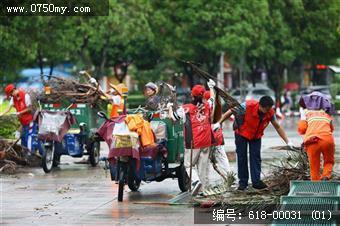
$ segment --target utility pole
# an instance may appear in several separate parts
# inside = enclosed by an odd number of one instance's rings
[[[217,81],[218,79],[217,85],[218,87],[223,89],[225,88],[224,85],[224,52],[222,52],[220,56],[220,60],[219,64],[220,68],[219,72],[217,76]]]
[[[243,80],[243,75],[245,60],[244,55],[242,55],[240,59],[239,72],[239,77],[240,93],[241,101],[243,102],[245,98],[245,93],[243,92],[243,88],[242,84]]]

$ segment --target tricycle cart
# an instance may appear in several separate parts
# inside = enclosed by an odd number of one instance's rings
[[[121,117],[124,123],[124,115],[116,119],[107,119],[106,117],[104,113],[99,113],[100,117],[105,118],[106,120],[97,133],[109,144],[110,152],[106,162],[107,168],[110,169],[111,176],[111,180],[117,181],[119,185],[118,198],[120,202],[123,200],[123,195],[124,185],[126,185],[133,191],[138,191],[141,181],[149,182],[154,181],[160,182],[168,178],[177,178],[179,187],[182,192],[188,191],[190,184],[189,177],[185,169],[183,159],[184,155],[183,132],[182,125],[178,122],[174,122],[166,117],[166,115],[155,112],[147,112],[153,115],[152,120],[150,121],[152,129],[157,141],[156,146],[148,147],[143,147],[141,146],[122,149],[115,147],[112,144],[111,136],[115,136],[112,128],[117,124],[121,122]],[[126,139],[130,141],[130,137]]]
[[[55,139],[45,140],[38,139],[43,143],[43,168],[46,173],[50,172],[52,168],[58,166],[60,162],[60,157],[63,155],[68,155],[74,157],[82,157],[85,155],[89,155],[89,161],[92,166],[96,166],[98,164],[100,155],[100,142],[94,138],[97,129],[102,122],[102,120],[96,116],[99,109],[97,108],[93,108],[90,104],[84,103],[74,103],[70,106],[68,111],[65,111],[68,105],[56,103],[51,104],[49,103],[43,103],[42,106],[43,110],[41,112],[46,115],[46,113],[61,112],[68,112],[76,119],[74,123],[65,135],[58,140]]]

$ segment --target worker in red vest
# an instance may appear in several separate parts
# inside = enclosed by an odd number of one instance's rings
[[[5,92],[8,99],[10,98],[10,104],[8,108],[0,115],[1,116],[10,112],[13,107],[17,110],[16,114],[21,124],[19,131],[21,133],[21,145],[28,148],[30,150],[32,150],[32,135],[36,133],[37,127],[33,122],[32,102],[30,96],[23,90],[18,89],[12,84],[10,84],[5,87]]]
[[[204,190],[210,185],[209,176],[209,165],[210,161],[209,156],[211,148],[213,144],[213,136],[211,128],[211,112],[213,108],[214,101],[208,101],[207,103],[203,103],[203,96],[206,89],[201,85],[195,85],[191,91],[192,100],[190,104],[185,104],[175,111],[169,105],[169,113],[171,118],[176,121],[182,119],[184,123],[184,143],[185,147],[184,158],[184,165],[187,171],[188,175],[190,175],[190,166],[197,167],[195,171],[192,171],[192,181],[196,181],[195,187],[193,190],[193,195],[197,194],[200,189]],[[210,80],[207,85],[212,89],[215,85],[214,81]],[[199,177],[199,182],[195,179]],[[192,152],[192,158],[190,157]]]
[[[242,123],[234,127],[235,133],[235,139],[237,158],[239,185],[238,190],[243,190],[247,189],[249,176],[248,170],[247,147],[249,145],[251,179],[253,188],[258,189],[263,189],[268,186],[260,179],[261,169],[261,139],[264,133],[265,128],[266,128],[270,122],[274,127],[280,136],[288,146],[293,147],[293,144],[288,139],[284,131],[277,121],[275,116],[275,112],[273,108],[274,102],[270,96],[263,96],[260,101],[252,100],[246,101],[245,103],[241,104],[242,108],[229,109],[221,118],[217,123],[212,126],[214,131],[215,130],[221,127],[221,123],[230,117],[233,113],[233,111],[238,111],[237,117],[243,118]]]

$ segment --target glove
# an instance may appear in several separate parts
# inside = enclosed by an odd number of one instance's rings
[[[290,149],[294,149],[294,145],[292,141],[288,140],[287,145],[287,147],[288,145]]]
[[[221,128],[221,124],[219,123],[214,123],[216,124],[212,124],[211,127],[212,130],[215,131]]]
[[[19,139],[21,137],[21,133],[19,131],[15,131],[14,133],[15,139]]]
[[[168,109],[172,107],[173,105],[173,103],[167,103],[167,106],[166,106]]]
[[[209,88],[209,89],[213,89],[216,85],[215,81],[212,80],[212,79],[209,79],[208,83],[207,81],[207,84]]]
[[[300,109],[300,120],[306,120],[305,110],[304,109]]]
[[[89,83],[94,86],[97,86],[98,84],[96,79],[94,78],[90,78]]]

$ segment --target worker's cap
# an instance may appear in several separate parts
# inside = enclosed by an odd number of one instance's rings
[[[128,89],[125,84],[121,83],[117,85],[116,85],[109,83],[109,86],[117,92],[120,96],[127,95],[128,91]]]
[[[153,91],[157,93],[158,89],[158,87],[155,83],[151,82],[148,82],[145,86],[145,88],[149,88],[153,90]]]
[[[14,84],[10,84],[5,87],[5,92],[8,99],[11,93],[15,88],[15,85]]]
[[[211,99],[210,98],[210,91],[205,91],[203,97],[205,100]]]
[[[192,89],[191,94],[192,96],[196,96],[196,97],[200,96],[203,97],[205,91],[206,91],[204,87],[205,86],[199,85],[195,85]]]

